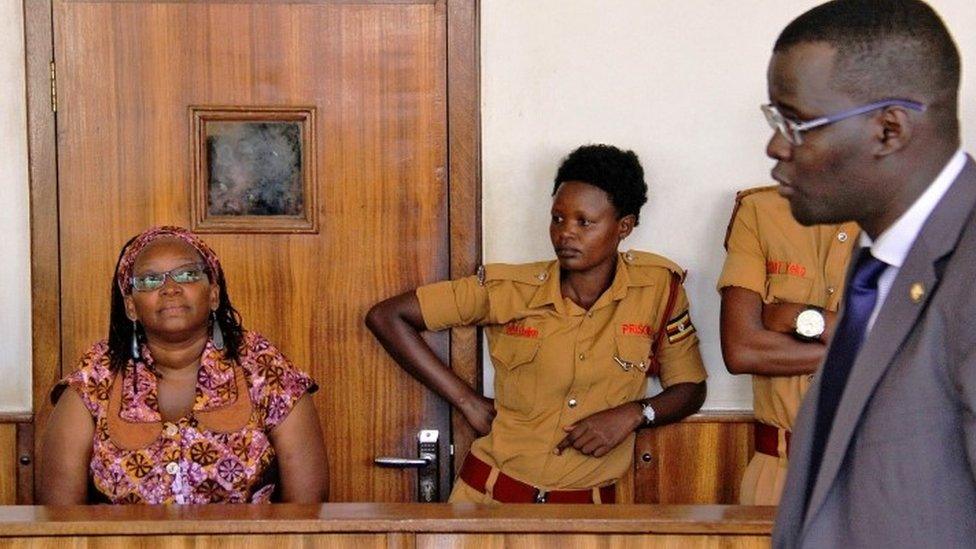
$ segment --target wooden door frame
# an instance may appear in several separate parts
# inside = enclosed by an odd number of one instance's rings
[[[52,408],[49,398],[49,390],[61,377],[61,368],[59,228],[56,124],[53,109],[52,64],[54,57],[52,0],[23,0],[25,32],[31,237],[32,345],[32,394],[35,425],[43,425]],[[448,181],[450,278],[473,274],[481,259],[481,172],[479,0],[435,0],[446,7]],[[451,330],[450,357],[452,366],[465,381],[480,388],[480,342],[475,328],[460,328]],[[457,457],[465,455],[475,435],[460,414],[452,411],[452,440]],[[36,455],[41,437],[37,436],[33,447]],[[345,4],[351,0],[334,0]]]

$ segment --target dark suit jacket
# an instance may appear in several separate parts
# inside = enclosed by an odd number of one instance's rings
[[[774,547],[976,547],[976,217],[976,164],[968,157],[965,167],[925,223],[902,266],[872,328],[862,346],[842,395],[806,513],[804,504],[820,379],[814,382],[800,410],[792,442],[789,471],[774,530]],[[925,294],[916,303],[910,289],[920,282]]]

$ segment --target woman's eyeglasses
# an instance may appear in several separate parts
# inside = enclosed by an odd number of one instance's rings
[[[182,266],[163,273],[146,273],[142,275],[132,277],[132,283],[133,287],[136,291],[145,292],[157,290],[164,285],[167,277],[177,284],[188,284],[197,282],[206,276],[206,270],[204,266],[200,264],[191,264]]]

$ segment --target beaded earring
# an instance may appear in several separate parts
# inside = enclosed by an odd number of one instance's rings
[[[218,350],[222,350],[225,348],[225,344],[223,334],[220,325],[219,321],[217,319],[215,311],[212,312],[213,326],[212,335],[213,343],[213,347]]]

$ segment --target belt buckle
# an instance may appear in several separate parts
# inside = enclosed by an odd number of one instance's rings
[[[536,493],[534,499],[534,503],[547,503],[547,494],[544,490],[536,488]]]

